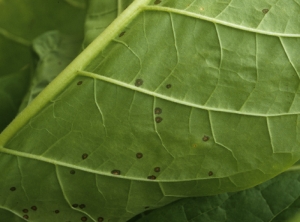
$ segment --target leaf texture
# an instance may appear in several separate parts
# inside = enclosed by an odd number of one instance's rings
[[[298,22],[300,7],[297,1],[285,5],[283,1],[219,1],[196,0],[192,1],[136,0],[94,41],[32,102],[0,136],[2,168],[10,169],[2,173],[0,181],[3,201],[0,205],[21,216],[20,208],[36,205],[40,210],[29,215],[35,222],[44,216],[43,221],[53,221],[68,218],[72,221],[85,217],[91,220],[125,221],[146,209],[157,208],[183,197],[209,195],[246,189],[270,179],[295,163],[299,158],[299,92],[299,27]]]

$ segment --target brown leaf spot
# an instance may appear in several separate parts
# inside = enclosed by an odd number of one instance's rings
[[[209,140],[209,137],[207,136],[203,136],[202,140],[205,142]]]
[[[59,213],[59,210],[57,210],[53,211],[57,214]]]
[[[28,213],[28,209],[24,209],[22,210],[24,213]]]
[[[261,11],[265,14],[267,14],[269,11],[269,9],[264,9]]]
[[[102,217],[98,217],[98,221],[97,219],[98,222],[103,222],[104,220],[104,218]]]
[[[29,219],[29,216],[27,215],[23,215],[24,220],[25,219]]]
[[[11,191],[15,191],[16,189],[16,187],[11,187],[10,189]]]
[[[32,206],[31,208],[34,212],[35,210],[36,212],[37,208],[36,206]]]
[[[77,85],[81,85],[83,82],[84,81],[79,81],[78,80]]]
[[[154,111],[155,114],[161,114],[162,113],[162,109],[158,107],[156,107]]]
[[[154,170],[156,172],[160,172],[160,167],[155,167]]]
[[[141,79],[136,79],[135,84],[135,86],[139,87],[140,86],[143,84],[143,80]]]
[[[156,5],[161,3],[161,0],[155,0],[154,4]]]
[[[88,156],[88,154],[84,153],[83,155],[82,153],[82,158],[83,160],[87,158]]]
[[[111,174],[116,175],[120,175],[120,170],[113,170],[112,169]]]
[[[80,204],[79,207],[80,208],[82,209],[86,207],[85,204]]]
[[[169,89],[173,86],[171,84],[167,84],[166,87],[168,89]]]
[[[127,32],[124,31],[120,33],[119,36],[120,37],[125,36],[123,35]]]
[[[73,204],[72,207],[77,208],[78,206],[78,204]]]
[[[70,174],[75,174],[75,170],[70,170]]]
[[[151,180],[155,180],[156,178],[156,176],[153,175],[146,177]]]
[[[81,221],[87,221],[87,217],[81,217]]]
[[[211,172],[210,170],[208,173],[208,176],[212,176],[213,174],[212,170]]]
[[[156,123],[158,123],[162,122],[163,119],[160,117],[156,117],[155,119]]]
[[[136,156],[138,159],[142,158],[143,156],[143,154],[141,153],[137,153]]]

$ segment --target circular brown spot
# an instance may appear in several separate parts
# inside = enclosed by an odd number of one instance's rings
[[[35,211],[37,210],[37,207],[36,206],[32,206],[31,209]]]
[[[98,217],[98,222],[103,222],[104,220],[104,218],[102,217]]]
[[[116,175],[120,175],[120,170],[113,170],[112,169],[111,174]]]
[[[143,208],[147,209],[150,208],[148,207],[150,206],[147,206]]]
[[[265,14],[269,12],[269,9],[264,9],[261,11]]]
[[[209,137],[207,136],[203,136],[202,140],[205,142],[209,140]]]
[[[57,214],[61,211],[58,210],[53,211]]]
[[[80,208],[82,209],[86,207],[85,204],[80,204],[79,207]]]
[[[162,109],[158,107],[156,107],[154,111],[155,114],[161,114],[162,113]]]
[[[127,32],[124,31],[120,33],[119,36],[120,37],[125,36],[123,35]]]
[[[167,84],[166,87],[168,89],[169,89],[173,86],[171,84]]]
[[[135,86],[139,87],[140,86],[143,84],[143,80],[141,79],[136,79],[135,84]]]
[[[87,217],[81,217],[81,221],[87,221]]]
[[[155,120],[156,123],[158,123],[162,122],[163,119],[160,117],[156,117]]]
[[[156,4],[156,5],[161,3],[161,0],[155,0],[154,4]]]
[[[208,176],[212,176],[213,174],[212,170],[211,172],[210,170],[208,173]]]
[[[24,209],[22,210],[24,213],[28,213],[28,209]]]
[[[160,172],[160,167],[155,167],[154,170],[156,172]]]
[[[70,170],[70,174],[75,174],[75,170]]]
[[[137,153],[136,156],[138,159],[142,158],[143,156],[143,154],[141,153]]]
[[[77,208],[78,206],[78,204],[73,204],[72,207]]]
[[[16,189],[16,187],[11,187],[10,189],[11,191],[15,191]]]
[[[88,156],[88,154],[84,153],[83,155],[82,153],[82,158],[83,160],[87,158]]]
[[[27,215],[23,215],[24,220],[25,219],[29,219],[29,216]]]
[[[84,81],[81,81],[77,82],[77,85],[81,85],[83,82]]]
[[[153,175],[146,177],[151,180],[155,180],[156,178],[156,176]]]

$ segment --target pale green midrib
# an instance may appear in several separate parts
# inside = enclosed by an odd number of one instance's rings
[[[169,180],[163,180],[158,178],[155,180],[150,180],[146,178],[147,174],[146,176],[145,174],[145,178],[131,177],[122,174],[117,176],[110,173],[100,171],[68,163],[41,156],[29,153],[26,153],[14,150],[0,146],[0,153],[3,153],[11,155],[35,160],[44,162],[58,166],[65,167],[76,170],[80,170],[86,172],[96,174],[102,176],[106,176],[123,179],[147,182],[163,183],[165,182],[169,183],[170,182],[176,182],[176,183],[180,182],[195,181],[199,181],[217,179],[222,179],[230,177],[235,175],[238,174],[249,172],[251,172],[256,169],[240,172],[235,173],[237,174],[230,175],[226,175],[222,177],[204,178],[194,178],[177,180],[173,180],[167,179]]]
[[[255,28],[252,28],[224,21],[214,18],[195,13],[184,10],[177,9],[173,8],[157,6],[145,6],[142,8],[146,11],[159,11],[166,12],[183,15],[191,17],[200,19],[216,24],[222,25],[233,28],[250,32],[252,32],[260,34],[275,36],[280,37],[300,37],[300,34],[288,34],[284,33],[272,32]]]
[[[81,70],[77,72],[80,75],[92,78],[97,79],[110,83],[120,86],[149,95],[155,97],[160,98],[164,100],[184,105],[195,108],[199,108],[204,110],[211,111],[221,112],[235,114],[250,116],[263,117],[271,117],[282,116],[297,115],[300,113],[287,113],[271,114],[249,113],[242,111],[229,110],[217,108],[208,107],[203,105],[196,104],[191,102],[181,100],[171,97],[160,94],[140,87],[137,87],[133,85],[114,79],[104,76],[90,72],[89,72]]]
[[[114,20],[98,37],[63,70],[32,102],[7,126],[7,128],[2,131],[0,135],[0,146],[5,144],[19,129],[29,121],[29,119],[37,113],[66,86],[67,86],[76,75],[77,71],[82,69],[84,67],[102,50],[108,45],[111,40],[125,28],[127,24],[133,20],[142,10],[142,6],[149,4],[150,0],[135,0],[131,5],[126,8],[123,13]]]
[[[0,35],[1,35],[6,38],[19,44],[29,47],[31,45],[31,41],[27,40],[8,31],[7,30],[0,27]]]

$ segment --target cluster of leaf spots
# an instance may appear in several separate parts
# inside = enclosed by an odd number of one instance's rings
[[[156,178],[156,176],[155,175],[152,175],[147,177],[149,180],[155,180]]]
[[[156,115],[160,115],[162,113],[162,109],[158,107],[157,106],[154,110],[154,112]],[[157,116],[156,118],[155,116],[155,122],[158,123],[162,122],[163,118],[162,120],[162,117]]]
[[[29,215],[28,214],[29,210],[26,208],[25,208],[21,211],[24,213],[23,218],[27,220],[29,219]],[[34,211],[38,210],[37,209],[37,207],[35,206],[31,206],[31,209]]]

